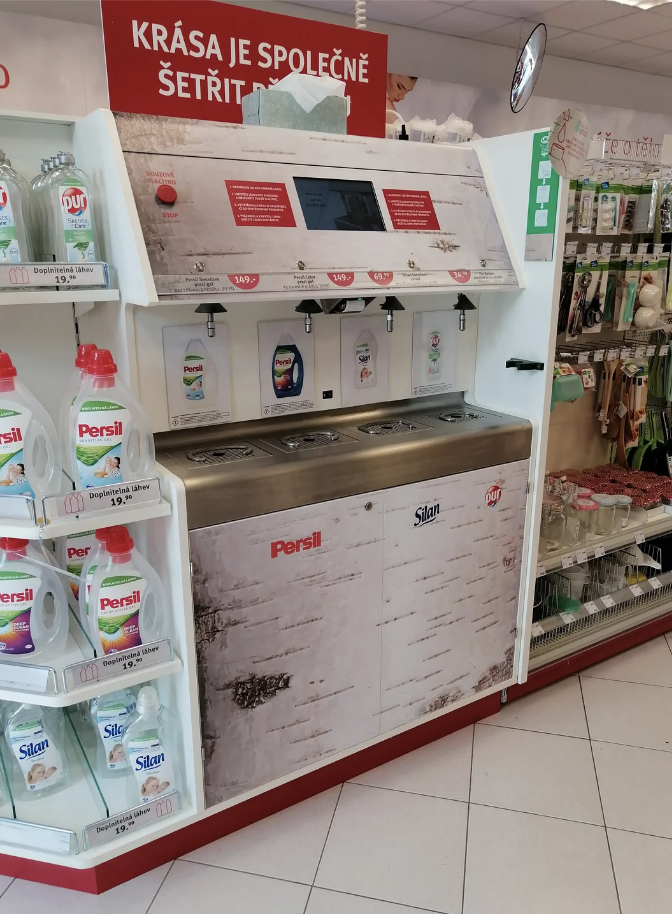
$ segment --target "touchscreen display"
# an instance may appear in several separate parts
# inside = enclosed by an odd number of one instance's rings
[[[372,183],[368,181],[295,177],[294,182],[308,230],[343,231],[385,231],[384,223]]]

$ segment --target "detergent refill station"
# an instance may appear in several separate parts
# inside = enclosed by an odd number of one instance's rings
[[[0,871],[96,892],[118,883],[121,856],[125,879],[497,710],[502,691],[525,678],[547,430],[559,263],[524,259],[533,134],[525,133],[453,147],[96,111],[81,119],[3,114],[0,120],[16,168],[28,175],[45,145],[70,148],[94,185],[101,245],[115,288],[103,301],[21,300],[21,293],[4,293],[3,350],[20,352],[19,366],[52,416],[73,362],[77,338],[108,348],[153,424],[162,501],[137,514],[137,539],[171,596],[174,657],[162,671],[120,673],[105,689],[152,680],[181,723],[183,787],[173,806],[151,822],[86,843],[86,826],[124,811],[104,795],[104,816],[84,801],[97,787],[84,769],[72,790],[56,796],[44,822],[37,806],[14,832],[0,829]],[[229,338],[231,423],[171,431],[162,343],[163,328],[196,324]],[[262,417],[257,329],[261,321],[301,321],[294,343],[300,350],[306,326],[314,340],[314,409]],[[351,314],[384,316],[390,355],[387,397],[355,407],[342,404],[340,377],[340,321]],[[435,395],[413,396],[412,325],[417,312],[449,312],[451,389]],[[258,225],[243,219],[241,188],[255,187],[267,213]],[[27,353],[20,340],[27,316],[43,323],[44,337]],[[80,698],[61,691],[48,700],[67,708]],[[7,685],[1,697],[23,699]],[[37,525],[29,536],[48,537]]]

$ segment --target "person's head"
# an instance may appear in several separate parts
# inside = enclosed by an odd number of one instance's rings
[[[160,781],[155,777],[150,775],[143,784],[141,790],[141,794],[143,797],[155,795],[159,794]]]
[[[17,470],[19,475],[25,475],[25,468],[23,464],[19,463],[16,464]]]
[[[418,78],[414,76],[402,75],[392,73],[388,73],[387,82],[387,96],[390,101],[395,102],[402,101],[408,93],[414,88]]]
[[[45,778],[46,772],[44,764],[36,763],[31,768],[28,774],[27,778],[28,784],[33,784]]]
[[[122,744],[116,744],[109,753],[108,760],[109,758],[109,763],[116,763],[124,761],[124,756]]]

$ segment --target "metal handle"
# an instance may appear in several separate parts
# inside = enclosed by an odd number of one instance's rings
[[[543,371],[545,367],[544,362],[533,361],[515,358],[509,358],[506,363],[506,368],[514,368],[520,371]]]

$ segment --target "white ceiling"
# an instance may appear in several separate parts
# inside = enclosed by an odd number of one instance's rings
[[[664,0],[653,8],[645,10],[635,8],[634,0],[619,2],[615,0],[367,0],[367,19],[414,27],[432,32],[464,37],[511,48],[520,48],[536,24],[544,21],[548,30],[547,53],[554,55],[672,77],[672,0]],[[354,15],[354,0],[291,0],[295,3]]]

